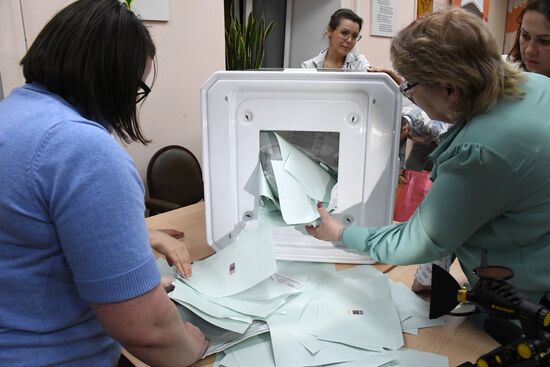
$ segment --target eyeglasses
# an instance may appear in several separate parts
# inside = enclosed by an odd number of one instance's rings
[[[417,86],[420,82],[412,83],[405,81],[399,85],[399,89],[402,94],[407,98],[410,99],[412,96],[412,89]]]
[[[341,29],[336,29],[341,38],[346,41],[347,40],[350,38],[355,43],[361,40],[362,36],[359,34],[350,32],[349,30]]]
[[[136,97],[136,103],[138,103],[140,102],[147,97],[147,95],[151,92],[151,88],[144,83],[143,81],[139,80],[138,82],[138,86],[139,86],[141,90],[138,90]]]

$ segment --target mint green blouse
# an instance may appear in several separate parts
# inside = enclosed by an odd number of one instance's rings
[[[430,262],[455,252],[471,285],[477,281],[472,269],[480,265],[482,249],[487,249],[489,264],[507,266],[513,269],[515,276],[509,281],[524,292],[528,298],[535,302],[550,288],[550,78],[533,73],[526,73],[526,82],[521,86],[527,95],[519,102],[499,102],[489,111],[464,124],[454,126],[431,156],[434,161],[432,176],[434,183],[427,197],[407,222],[378,228],[348,226],[342,233],[341,241],[349,248],[369,253],[376,260],[392,264],[410,264]]]

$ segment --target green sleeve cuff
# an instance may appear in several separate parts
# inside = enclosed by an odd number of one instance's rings
[[[340,240],[347,248],[358,251],[363,252],[367,252],[367,240],[370,234],[370,229],[366,227],[362,227],[354,225],[348,225],[342,232]]]

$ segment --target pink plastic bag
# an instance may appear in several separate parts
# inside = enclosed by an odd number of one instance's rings
[[[432,185],[432,183],[429,179],[431,173],[428,171],[419,171],[405,170],[404,172],[405,182],[401,182],[397,189],[393,220],[395,221],[402,222],[407,221],[426,196]]]

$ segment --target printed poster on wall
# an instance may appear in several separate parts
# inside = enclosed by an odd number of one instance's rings
[[[372,5],[371,14],[371,36],[394,37],[396,33],[396,22],[397,10],[395,0],[372,0],[371,5]]]

